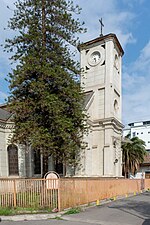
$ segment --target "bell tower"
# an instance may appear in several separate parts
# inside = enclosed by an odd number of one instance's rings
[[[95,39],[82,44],[78,48],[80,52],[81,60],[81,85],[84,90],[85,98],[85,110],[88,116],[89,133],[84,138],[84,142],[86,143],[86,147],[82,153],[81,162],[81,168],[77,171],[76,175],[81,176],[96,176],[117,177],[122,175],[122,163],[121,140],[123,126],[121,122],[122,95],[121,90],[121,69],[122,57],[124,53],[122,48],[115,34],[109,34],[104,36],[102,35]]]

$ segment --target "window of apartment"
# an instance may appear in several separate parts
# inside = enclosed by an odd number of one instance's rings
[[[147,142],[150,143],[150,141]]]
[[[148,131],[148,134],[150,134],[150,131]]]
[[[132,135],[134,138],[136,136],[136,132],[133,132]]]
[[[143,132],[140,133],[143,134]]]
[[[139,135],[139,133],[136,134]]]

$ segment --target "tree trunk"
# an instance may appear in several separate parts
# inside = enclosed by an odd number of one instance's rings
[[[42,36],[43,34],[42,41],[42,45],[45,49],[46,45],[46,14],[45,10],[46,4],[46,0],[42,0]]]

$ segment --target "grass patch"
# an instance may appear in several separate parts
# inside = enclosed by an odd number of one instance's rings
[[[72,208],[68,210],[63,214],[65,215],[76,214],[81,212],[81,208],[77,207],[76,208]]]
[[[53,219],[60,220],[64,220],[62,217],[58,216],[57,216]]]
[[[42,209],[28,208],[23,208],[19,207],[15,208],[11,207],[12,208],[8,207],[2,208],[0,206],[0,215],[8,216],[13,215],[29,214],[45,213],[47,213],[51,212],[51,209],[47,208]]]
[[[0,215],[9,216],[10,215],[14,215],[14,210],[10,208],[0,208]]]

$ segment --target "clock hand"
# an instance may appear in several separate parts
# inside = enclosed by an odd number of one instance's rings
[[[94,57],[94,61],[96,62],[96,57]]]

